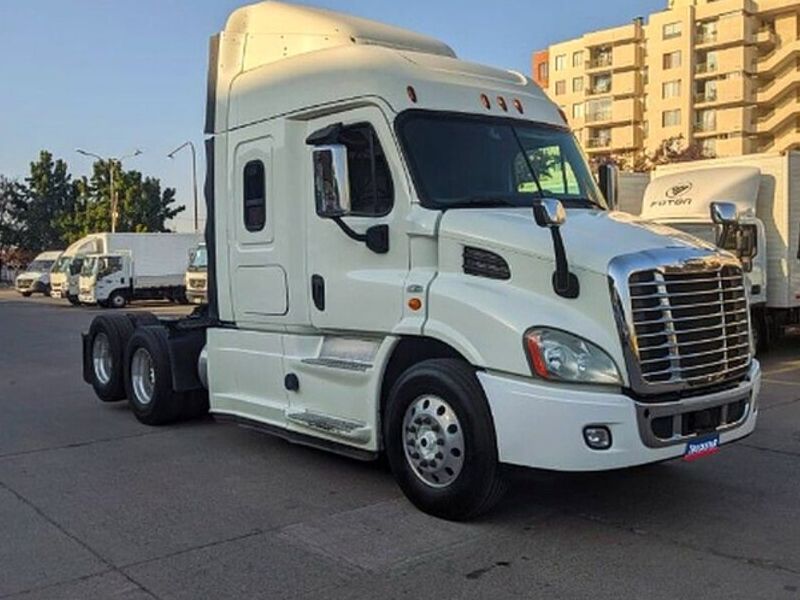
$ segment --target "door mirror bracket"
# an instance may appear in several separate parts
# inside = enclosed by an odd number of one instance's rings
[[[579,278],[570,272],[560,227],[566,220],[566,212],[562,204],[559,200],[551,198],[542,198],[534,201],[533,210],[535,220],[538,226],[550,228],[554,249],[556,268],[552,278],[552,283],[555,293],[563,298],[573,299],[578,297],[580,292]]]

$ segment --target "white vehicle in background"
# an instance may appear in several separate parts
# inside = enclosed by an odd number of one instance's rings
[[[751,306],[754,335],[758,349],[767,350],[771,341],[780,336],[786,326],[800,323],[800,151],[783,154],[765,154],[707,160],[659,167],[645,192],[641,215],[645,219],[674,227],[716,244],[738,256],[743,264]],[[725,202],[734,206],[735,222],[728,225],[713,223],[711,206],[716,202]]]
[[[693,460],[751,433],[757,420],[760,366],[751,353],[747,299],[739,260],[711,244],[609,209],[604,197],[615,198],[614,177],[605,176],[602,194],[576,141],[555,104],[524,75],[459,60],[445,43],[404,30],[328,11],[264,1],[234,11],[211,45],[207,107],[207,201],[208,304],[182,319],[168,320],[145,314],[106,314],[95,318],[83,339],[83,376],[103,402],[126,399],[140,422],[158,426],[203,413],[359,459],[372,460],[385,453],[399,486],[416,506],[441,518],[469,519],[490,508],[503,494],[502,464],[566,471],[602,471],[678,458]]]
[[[50,275],[50,296],[57,299],[66,298],[72,305],[79,305],[78,294],[78,280],[83,261],[83,255],[71,255],[67,249],[54,265]]]
[[[79,279],[79,301],[84,304],[97,304],[102,307],[122,308],[133,300],[167,299],[176,302],[186,302],[184,280],[186,261],[189,251],[197,245],[200,238],[197,234],[163,233],[140,233],[136,234],[112,234],[126,236],[123,243],[119,243],[114,251],[85,255]]]
[[[186,297],[189,302],[195,304],[205,304],[207,296],[207,250],[204,242],[191,252],[189,263],[185,276]]]
[[[25,297],[29,297],[34,293],[40,293],[44,295],[48,295],[50,290],[50,272],[61,254],[61,251],[48,251],[39,254],[35,258],[26,268],[24,272],[20,273],[15,280],[15,290]]]

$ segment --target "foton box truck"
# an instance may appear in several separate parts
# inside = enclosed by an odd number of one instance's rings
[[[789,152],[784,154],[760,154],[700,161],[689,164],[660,166],[645,192],[641,216],[649,220],[669,225],[715,243],[737,255],[742,262],[751,304],[753,329],[757,347],[767,349],[771,340],[779,337],[786,326],[800,323],[800,152]],[[710,209],[713,202],[729,202],[736,208],[736,223],[728,227],[721,227],[712,222]]]
[[[327,11],[265,1],[236,10],[211,43],[207,112],[208,306],[175,321],[119,313],[96,317],[83,339],[84,377],[103,401],[127,400],[138,419],[153,426],[203,413],[360,459],[374,459],[384,452],[403,491],[422,510],[451,519],[468,519],[488,509],[502,495],[502,463],[563,471],[607,470],[682,457],[694,460],[752,432],[757,419],[760,369],[750,350],[749,315],[741,265],[733,255],[668,229],[610,210],[558,108],[524,75],[460,61],[446,44],[404,30]],[[611,198],[614,177],[604,177]]]
[[[130,301],[140,299],[167,299],[178,302],[185,302],[184,274],[190,251],[198,244],[199,238],[198,234],[161,233],[133,233],[129,234],[112,234],[105,247],[113,249],[84,256],[79,279],[79,301],[85,304],[97,304],[103,307],[122,308]]]

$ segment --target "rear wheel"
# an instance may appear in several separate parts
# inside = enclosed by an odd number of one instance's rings
[[[126,315],[102,315],[94,319],[89,330],[88,341],[91,383],[98,397],[105,402],[119,401],[125,398],[123,366],[125,346],[133,331],[133,326]]]
[[[175,392],[172,388],[172,373],[165,331],[156,327],[139,327],[128,342],[126,357],[127,369],[125,383],[131,408],[138,420],[146,425],[161,425],[173,422],[184,416],[185,403],[183,394]]]
[[[404,493],[421,510],[442,518],[457,520],[471,519],[490,509],[502,496],[505,488],[497,455],[497,445],[493,422],[483,391],[471,367],[462,361],[450,359],[436,359],[422,362],[406,371],[393,386],[385,412],[384,427],[384,441],[388,460],[394,475]]]

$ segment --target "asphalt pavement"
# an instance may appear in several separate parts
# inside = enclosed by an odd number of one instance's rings
[[[607,473],[570,475],[519,470],[513,473],[510,492],[493,513],[475,523],[451,523],[425,516],[407,503],[385,468],[294,445],[266,435],[208,419],[155,429],[137,423],[124,403],[101,404],[80,377],[80,334],[101,309],[76,308],[55,300],[22,297],[0,289],[0,598],[106,600],[172,599],[463,598],[666,599],[685,598],[800,599],[800,338],[789,339],[762,361],[765,373],[758,427],[753,435],[693,464],[679,461]],[[182,306],[156,303],[135,308],[163,314],[187,312]]]

